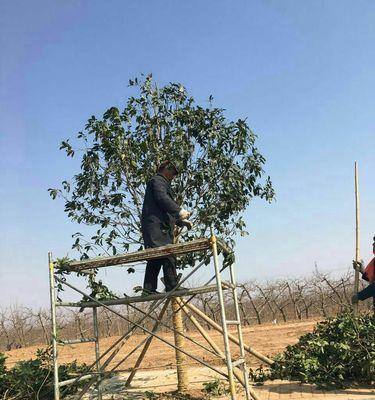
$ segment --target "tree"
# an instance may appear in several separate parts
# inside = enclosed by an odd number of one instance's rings
[[[65,211],[70,219],[78,223],[98,227],[96,234],[87,239],[79,232],[73,235],[75,241],[72,247],[81,252],[83,259],[92,254],[114,254],[128,250],[134,246],[142,246],[140,219],[144,192],[147,181],[155,173],[157,165],[162,161],[168,159],[180,164],[181,172],[174,182],[173,186],[177,202],[193,212],[191,219],[195,226],[190,232],[178,232],[176,237],[188,240],[206,235],[211,223],[218,235],[233,245],[235,234],[246,235],[242,213],[255,196],[271,201],[275,194],[269,177],[263,180],[265,159],[258,151],[255,145],[256,137],[247,124],[246,120],[228,121],[224,115],[224,109],[212,107],[213,96],[209,96],[209,107],[198,106],[182,84],[172,83],[160,88],[152,81],[152,75],[129,81],[129,86],[138,90],[138,96],[129,97],[124,108],[111,107],[104,114],[102,120],[92,116],[88,121],[83,132],[78,132],[76,145],[72,145],[68,139],[62,142],[60,149],[65,150],[68,157],[76,156],[77,148],[81,148],[81,171],[74,177],[73,182],[63,181],[61,189],[48,189],[52,198],[62,197],[65,202]],[[195,260],[185,258],[184,263],[190,263]]]

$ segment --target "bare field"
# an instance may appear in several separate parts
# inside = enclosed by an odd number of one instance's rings
[[[245,343],[257,350],[269,356],[273,356],[284,349],[287,345],[295,343],[301,335],[312,330],[317,321],[309,320],[308,321],[287,323],[274,325],[272,324],[257,325],[252,327],[245,327],[243,330]],[[160,368],[174,365],[174,349],[157,339],[154,339],[144,360],[142,366],[148,368]],[[76,360],[80,363],[94,363],[94,343],[81,344],[59,347],[59,362],[64,363]],[[37,349],[44,346],[32,346],[26,348],[18,349],[7,352],[7,365],[10,366],[18,361],[33,358]],[[132,336],[122,348],[110,365],[113,365],[127,354],[130,350],[144,339],[144,335],[139,334]],[[203,349],[187,340],[186,341],[187,349],[205,360],[213,361],[215,357]],[[116,341],[119,337],[102,338],[100,342],[101,351],[103,351]],[[188,334],[198,342],[206,346],[207,344],[198,332],[188,332]],[[222,344],[222,335],[211,329],[210,334],[217,344]],[[134,355],[127,360],[121,367],[121,369],[126,369],[132,366],[138,355]],[[160,333],[160,336],[173,342],[173,333]],[[256,365],[257,363],[253,357],[250,357],[251,364]],[[196,364],[195,360],[189,359],[189,363]],[[237,349],[233,347],[234,352]]]
[[[103,382],[104,400],[145,400],[145,391],[170,394],[159,398],[172,399],[181,398],[175,394],[177,379],[175,365],[175,350],[159,340],[154,339],[142,365],[143,370],[138,371],[129,389],[125,389],[124,384],[128,375],[127,370],[133,366],[137,356],[131,357],[118,368],[125,371],[110,378]],[[319,400],[375,400],[375,390],[370,388],[360,388],[329,392],[317,390],[313,385],[303,385],[294,382],[280,381],[267,382],[262,386],[254,388],[262,400],[314,399]],[[305,333],[312,331],[317,321],[310,320],[273,325],[267,324],[244,328],[244,334],[245,342],[255,349],[271,357],[284,350],[286,346],[297,342],[299,337]],[[201,399],[206,398],[201,391],[203,383],[220,376],[207,368],[199,366],[193,359],[187,359],[187,364],[191,365],[189,372],[189,379],[190,399]],[[76,360],[80,363],[85,363],[89,364],[94,362],[94,345],[90,343],[60,347],[59,362],[64,363]],[[7,365],[11,367],[16,361],[34,358],[36,349],[44,346],[33,346],[27,348],[14,350],[7,352]],[[110,367],[114,366],[132,349],[144,339],[144,335],[138,334],[131,337],[122,348],[111,363]],[[201,358],[215,364],[220,364],[213,355],[196,345],[186,341],[186,349]],[[105,350],[119,338],[117,336],[101,339],[101,351]],[[217,344],[221,344],[222,340],[221,334],[211,330],[210,334]],[[199,343],[206,345],[204,340],[197,332],[188,332]],[[173,334],[160,333],[162,337],[173,342]],[[260,363],[253,357],[249,357],[250,364],[253,368]],[[96,398],[93,391],[84,396],[85,400]],[[240,394],[238,398],[244,400],[244,395]],[[221,400],[227,399],[227,396],[221,396]],[[238,349],[233,347],[234,355]]]

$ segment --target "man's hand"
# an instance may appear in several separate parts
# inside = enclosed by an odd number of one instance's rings
[[[192,222],[186,219],[182,220],[181,221],[181,226],[184,227],[184,226],[187,227],[188,230],[192,229],[193,225]]]
[[[354,260],[353,261],[353,269],[358,271],[362,273],[363,273],[363,264],[362,262],[358,262]]]
[[[181,208],[179,212],[179,218],[180,216],[181,220],[185,220],[189,217],[191,213],[188,211],[182,208]]]

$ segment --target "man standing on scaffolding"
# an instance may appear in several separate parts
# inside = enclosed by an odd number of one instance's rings
[[[188,219],[191,213],[180,207],[173,199],[171,191],[171,182],[179,172],[175,164],[170,161],[164,161],[159,167],[156,175],[151,178],[147,184],[142,210],[141,227],[144,243],[146,248],[151,248],[168,245],[173,243],[173,233],[175,224],[181,227],[185,226],[189,229],[193,226]],[[174,256],[169,256],[165,258],[150,260],[147,263],[143,287],[143,295],[157,293],[157,280],[161,267],[163,267],[164,281],[167,292],[172,290],[177,284],[176,260]]]

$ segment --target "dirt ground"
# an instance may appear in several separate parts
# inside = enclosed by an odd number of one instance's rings
[[[273,356],[284,349],[287,345],[295,343],[301,335],[312,330],[317,321],[309,320],[310,321],[288,323],[284,324],[266,324],[243,328],[244,338],[245,343],[266,355]],[[154,339],[141,366],[148,368],[155,368],[170,367],[174,364],[175,350],[159,340]],[[95,352],[93,343],[83,343],[85,344],[70,345],[59,348],[59,363],[64,363],[76,360],[80,363],[85,363],[89,364],[95,361]],[[7,365],[11,366],[18,361],[33,358],[37,349],[44,346],[32,346],[25,348],[12,350],[6,353],[7,357]],[[114,366],[116,362],[120,360],[134,347],[142,341],[145,337],[144,335],[134,335],[126,343],[111,363],[110,365]],[[209,361],[216,359],[215,357],[197,345],[185,339],[187,348],[196,356],[202,356],[204,360]],[[116,341],[120,337],[101,338],[100,345],[101,351],[104,351]],[[125,362],[121,365],[121,369],[126,369],[131,367],[137,358],[138,351]],[[188,334],[199,343],[207,347],[207,343],[198,332],[189,332]],[[210,335],[220,346],[222,342],[222,335],[211,329]],[[169,333],[162,333],[159,335],[168,340],[173,342],[173,334]],[[250,357],[250,363],[254,366],[258,364],[255,358]],[[189,364],[196,364],[195,360],[189,360]],[[234,346],[232,350],[236,350]]]
[[[175,394],[177,378],[175,370],[141,371],[135,376],[130,389],[124,390],[124,384],[128,375],[123,373],[116,376],[106,381],[103,388],[105,394],[102,400],[143,400],[147,399],[164,400],[197,400],[206,399],[205,394],[201,390],[205,382],[212,382],[219,375],[205,367],[191,367],[189,370],[189,394],[185,397],[180,397]],[[306,400],[375,400],[375,389],[367,388],[361,388],[342,390],[328,391],[317,390],[313,385],[301,384],[296,382],[278,381],[267,382],[261,386],[252,386],[252,389],[260,400],[295,400],[299,399]],[[220,396],[207,397],[207,399],[224,400],[229,398],[228,394]],[[96,398],[94,391],[90,395],[86,396],[84,400],[92,400]],[[245,398],[244,394],[239,389],[237,399],[244,400]],[[150,396],[144,395],[147,390]]]
[[[176,389],[177,378],[175,368],[175,350],[159,340],[154,339],[142,364],[142,369],[137,372],[130,389],[125,389],[124,384],[140,350],[117,367],[122,373],[105,380],[103,384],[104,400],[162,399],[175,399],[180,398],[173,394]],[[261,400],[313,399],[318,400],[375,400],[375,391],[370,388],[362,388],[330,392],[317,391],[312,385],[302,385],[294,382],[274,381],[254,388]],[[243,328],[245,343],[266,355],[271,357],[280,352],[288,345],[296,342],[301,335],[312,330],[317,321],[310,321],[263,325]],[[189,376],[191,396],[185,399],[197,400],[203,398],[201,390],[204,382],[209,382],[221,376],[206,367],[198,366],[197,362],[191,359],[186,359],[186,365],[190,365]],[[92,343],[59,347],[59,362],[64,363],[76,360],[80,363],[93,364],[95,351]],[[125,356],[132,349],[144,339],[145,335],[134,335],[129,339],[109,365],[109,369],[116,366]],[[7,365],[10,366],[19,360],[28,359],[33,357],[37,348],[42,346],[33,346],[28,348],[13,350],[7,353]],[[219,367],[220,362],[214,356],[197,345],[186,340],[186,349],[203,360]],[[102,338],[100,345],[102,353],[120,337]],[[189,332],[189,336],[201,344],[207,346],[205,341],[198,332]],[[222,335],[211,330],[209,335],[222,347]],[[260,364],[254,357],[249,357],[249,365],[254,368]],[[173,342],[173,334],[161,333],[162,337]],[[157,393],[172,393],[165,397],[152,397]],[[85,399],[92,399],[96,398],[95,392],[91,392]],[[215,399],[227,399],[229,395],[224,395]],[[234,346],[232,350],[235,357],[237,350]],[[245,399],[242,394],[237,399]]]

